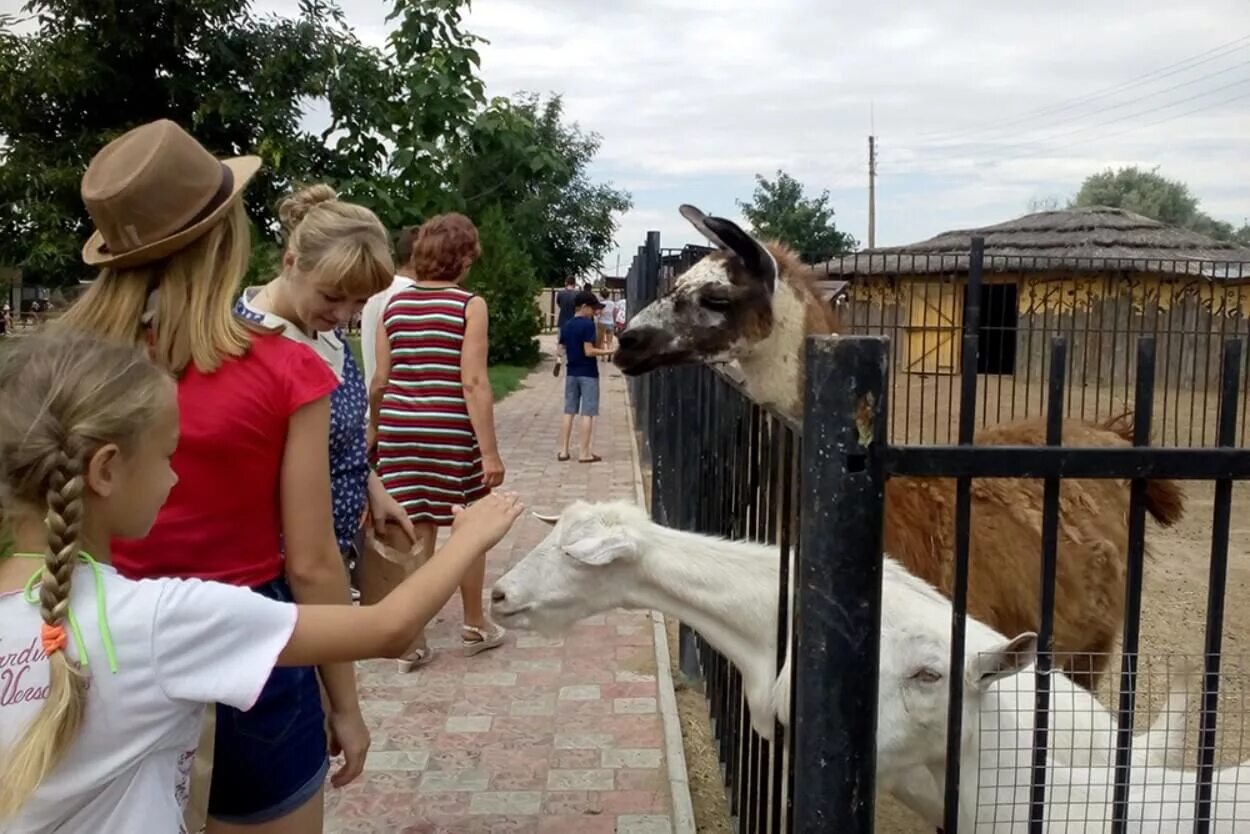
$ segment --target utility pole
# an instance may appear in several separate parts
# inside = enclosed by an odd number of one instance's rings
[[[868,138],[869,155],[868,160],[869,187],[868,194],[868,249],[875,248],[875,192],[876,168],[876,149],[875,136],[870,134]]]

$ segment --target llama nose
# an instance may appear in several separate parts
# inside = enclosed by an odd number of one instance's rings
[[[502,603],[506,598],[506,594],[504,590],[496,588],[492,589],[491,596],[492,603]]]
[[[648,340],[646,334],[645,330],[638,329],[634,330],[626,330],[618,335],[618,345],[621,350],[633,350],[642,348]]]

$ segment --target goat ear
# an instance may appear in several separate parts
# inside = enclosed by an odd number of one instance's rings
[[[714,216],[708,216],[690,206],[683,206],[683,215],[710,241],[723,250],[733,253],[741,259],[751,277],[763,283],[769,291],[773,290],[778,271],[775,259],[763,244],[731,220]],[[693,214],[686,213],[688,208]]]
[[[1019,672],[1033,663],[1036,659],[1037,645],[1037,635],[1032,632],[1026,632],[997,647],[980,653],[969,660],[967,685],[983,690],[994,682]]]
[[[558,522],[560,517],[559,515],[552,515],[542,514],[535,511],[531,513],[535,518],[551,526],[555,526]]]
[[[605,537],[594,537],[582,539],[564,546],[565,553],[575,560],[589,566],[604,566],[620,558],[630,557],[636,553],[635,543],[624,534]]]

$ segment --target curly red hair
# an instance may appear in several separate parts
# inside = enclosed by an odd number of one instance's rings
[[[416,277],[423,281],[453,282],[458,280],[480,256],[481,252],[478,232],[472,221],[461,213],[448,213],[433,217],[421,224],[413,250],[413,267]]]

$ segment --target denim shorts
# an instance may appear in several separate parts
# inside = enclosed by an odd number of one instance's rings
[[[580,414],[589,417],[597,417],[599,412],[599,378],[594,377],[566,376],[564,413],[568,415]]]
[[[208,812],[211,817],[225,823],[240,825],[262,824],[284,817],[309,802],[322,788],[330,764],[321,695],[315,667],[275,667],[251,711],[244,712],[221,704],[217,704],[214,759]],[[284,577],[251,590],[271,599],[292,603],[293,597]]]

